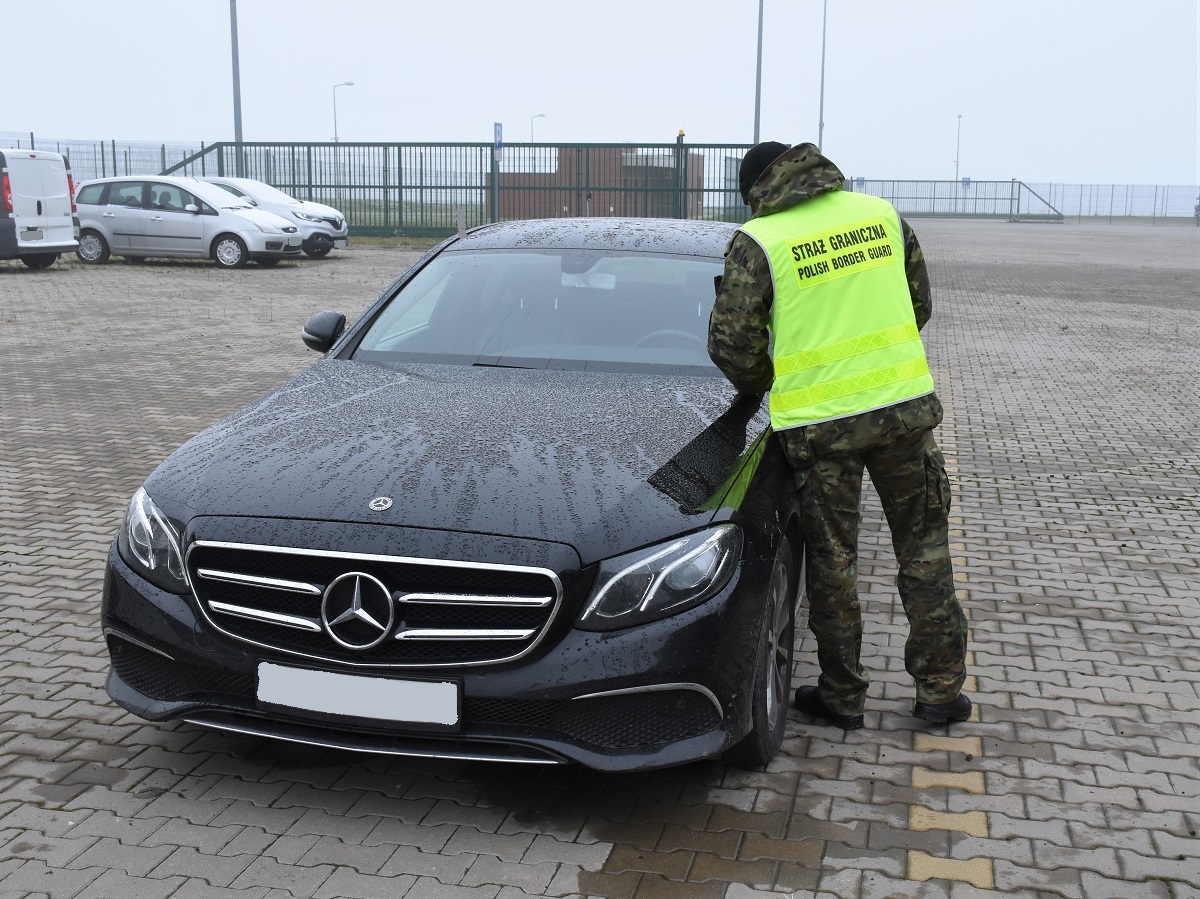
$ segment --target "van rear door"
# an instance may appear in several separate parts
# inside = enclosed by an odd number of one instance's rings
[[[17,150],[5,150],[4,155],[8,172],[13,216],[16,221],[16,237],[19,250],[34,252],[56,252],[74,249],[76,229],[67,165],[63,157],[57,154]]]

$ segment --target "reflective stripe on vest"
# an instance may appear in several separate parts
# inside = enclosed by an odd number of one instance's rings
[[[778,430],[845,417],[931,393],[934,387],[917,327],[905,271],[902,229],[896,211],[883,200],[866,195],[837,191],[825,193],[782,212],[750,220],[741,228],[763,248],[770,262],[775,292],[771,320],[775,377],[770,398],[772,426]]]

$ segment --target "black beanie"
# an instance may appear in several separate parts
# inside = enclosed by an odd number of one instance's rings
[[[751,188],[758,179],[774,160],[790,149],[788,145],[773,141],[758,143],[747,152],[740,165],[739,174],[739,186],[741,195],[744,202],[749,205],[748,195]]]

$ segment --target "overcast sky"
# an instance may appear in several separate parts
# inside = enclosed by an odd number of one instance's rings
[[[336,90],[338,138],[343,141],[491,141],[493,121],[503,123],[505,140],[550,142],[672,142],[681,128],[690,143],[741,143],[753,139],[758,0],[237,0],[244,136],[248,141],[326,141],[333,138],[334,83],[354,81]],[[1018,178],[1029,182],[1187,184],[1200,183],[1200,0],[828,0],[823,149],[849,175],[876,178],[953,178],[957,151],[960,175],[982,180]],[[50,138],[212,142],[233,139],[229,0],[0,0],[6,82],[0,109],[0,130]],[[822,0],[765,0],[760,138],[793,143],[818,139]]]

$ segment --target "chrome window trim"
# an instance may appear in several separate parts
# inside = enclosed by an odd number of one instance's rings
[[[700,693],[712,703],[721,719],[724,720],[724,713],[722,705],[713,692],[704,686],[694,683],[678,682],[680,683],[667,683],[628,688],[585,694],[573,697],[572,701],[636,694],[648,692],[660,692],[676,690],[685,690]]]
[[[131,636],[119,629],[109,626],[103,627],[103,634],[107,636],[111,635],[151,652],[159,655],[172,661],[176,661],[174,657],[164,651]]]
[[[322,590],[314,585],[302,582],[248,575],[236,572],[229,572],[211,569],[197,569],[197,575],[202,579],[238,584],[256,586],[283,591],[300,593],[315,596],[322,596]]]
[[[213,611],[238,617],[272,623],[287,627],[318,633],[323,632],[322,628],[316,621],[298,616],[286,615],[278,613],[220,602],[210,601],[207,606]]]
[[[204,548],[340,559],[349,562],[377,562],[387,564],[427,565],[464,570],[487,570],[536,575],[549,579],[554,589],[551,608],[544,624],[531,643],[515,654],[480,661],[418,662],[398,662],[358,661],[336,658],[324,654],[304,652],[250,639],[222,628],[209,612],[206,602],[199,597],[196,584],[189,584],[193,601],[206,623],[224,636],[242,643],[300,658],[314,660],[348,668],[407,669],[477,668],[511,663],[530,654],[539,646],[551,629],[563,600],[563,589],[561,581],[553,570],[540,567],[495,563],[372,554],[207,540],[195,540],[187,548],[184,558],[184,572],[190,571],[190,556],[195,549]]]

